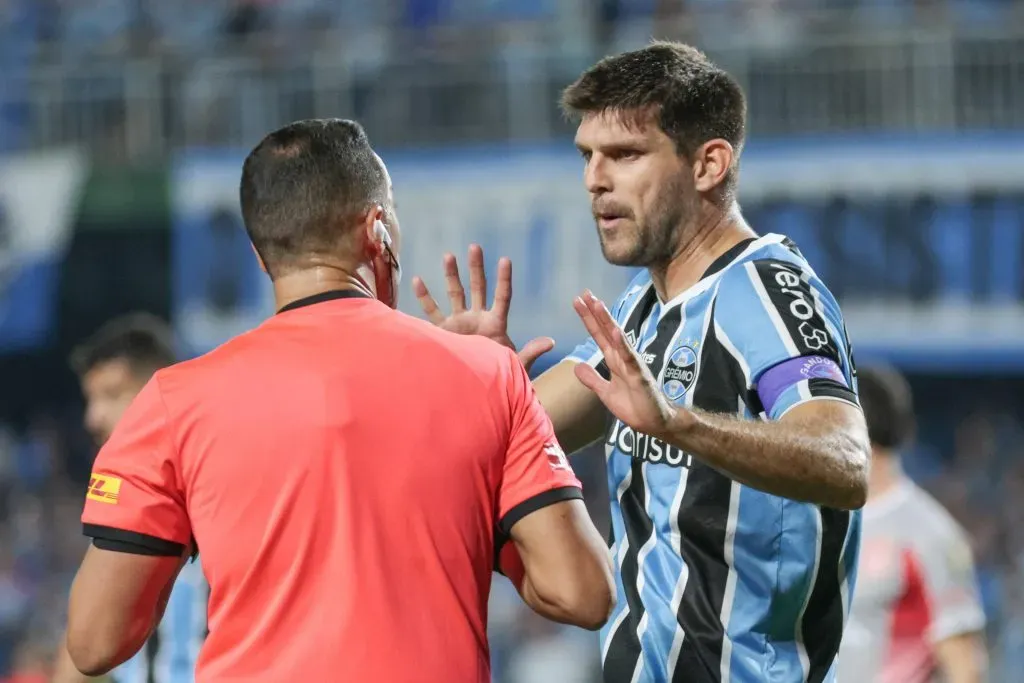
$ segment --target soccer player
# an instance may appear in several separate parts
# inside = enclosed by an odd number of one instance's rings
[[[200,683],[308,681],[490,681],[485,612],[497,552],[517,556],[505,568],[529,606],[549,618],[595,630],[605,623],[615,599],[609,554],[586,512],[577,480],[531,387],[526,370],[513,352],[487,339],[455,335],[396,311],[401,239],[389,176],[358,123],[340,120],[298,121],[268,135],[244,161],[240,191],[243,220],[259,260],[273,281],[278,315],[203,356],[158,372],[141,391],[98,456],[82,522],[93,541],[76,578],[70,601],[69,650],[80,671],[100,673],[133,654],[151,630],[179,567],[198,546],[210,585],[210,629],[196,665]]]
[[[605,678],[610,683],[643,681],[781,683],[832,681],[858,555],[861,507],[866,497],[869,448],[864,419],[856,399],[854,362],[838,303],[791,241],[778,234],[757,235],[745,222],[736,200],[746,103],[737,82],[693,48],[675,43],[658,43],[600,61],[564,92],[563,107],[579,120],[576,139],[603,254],[614,265],[645,267],[610,309],[587,292],[574,303],[591,336],[571,356],[539,377],[534,386],[568,452],[604,438],[612,511],[612,544],[617,570],[618,608],[600,635]],[[413,285],[427,315],[443,327],[501,338],[503,318],[481,310],[463,311],[455,257],[447,256],[448,291],[456,293],[455,313],[446,318],[419,279]],[[471,248],[471,279],[482,279],[482,255]],[[500,300],[510,296],[507,269],[499,275]]]
[[[868,683],[929,683],[940,672],[945,683],[980,683],[986,679],[987,660],[983,632],[985,620],[977,589],[970,546],[963,530],[934,498],[914,484],[901,470],[898,452],[908,444],[914,430],[913,398],[906,380],[892,368],[863,368],[858,375],[859,393],[873,447],[868,502],[864,509],[863,537],[858,586],[840,656],[840,680]]]
[[[131,402],[156,371],[175,363],[172,333],[164,322],[149,314],[137,313],[111,320],[79,346],[72,355],[72,365],[78,374],[86,402],[85,425],[99,445],[108,440]],[[146,644],[136,655],[112,672],[113,683],[189,683],[194,680],[194,669],[199,649],[205,637],[208,588],[198,560],[185,566],[174,585],[164,618]],[[79,672],[69,658],[66,648],[61,647],[54,683],[84,683],[91,679]]]

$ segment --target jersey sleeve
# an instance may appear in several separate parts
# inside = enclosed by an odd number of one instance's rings
[[[610,373],[601,351],[592,337],[587,337],[584,341],[577,346],[564,360],[588,364],[595,368],[599,375],[605,379],[610,379]],[[613,307],[612,313],[612,317],[617,319],[617,312]]]
[[[935,643],[954,636],[983,630],[985,623],[985,617],[978,590],[970,546],[963,531],[955,525],[932,527],[933,532],[920,538],[914,549],[928,598],[931,616],[928,633],[930,640]]]
[[[513,353],[508,352],[511,372],[507,389],[511,413],[510,430],[498,500],[498,528],[506,536],[517,521],[529,514],[554,503],[582,497],[581,485],[555,436],[553,425],[540,403],[525,369]]]
[[[753,403],[752,410],[777,420],[795,406],[813,399],[835,399],[858,405],[854,382],[855,370],[840,311],[833,297],[810,272],[796,264],[777,259],[762,259],[736,265],[723,275],[715,302],[714,322],[716,335],[740,366],[748,384],[745,388]]]
[[[128,408],[110,438],[100,451],[94,463],[82,516],[84,534],[93,538],[98,547],[135,553],[174,556],[183,554],[192,539],[190,523],[187,515],[179,466],[170,423],[157,380],[154,376],[146,385]]]

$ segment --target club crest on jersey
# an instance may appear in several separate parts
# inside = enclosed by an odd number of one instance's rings
[[[696,381],[698,357],[694,349],[689,346],[680,346],[673,351],[666,364],[663,377],[663,390],[667,397],[674,401],[681,399],[693,386]]]

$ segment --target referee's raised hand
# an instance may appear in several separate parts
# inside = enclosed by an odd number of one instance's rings
[[[443,329],[460,334],[485,336],[511,349],[517,349],[507,333],[507,323],[512,294],[512,265],[508,258],[499,258],[493,305],[487,309],[487,284],[482,247],[473,243],[469,248],[468,260],[470,273],[470,305],[466,305],[466,293],[461,280],[456,257],[450,253],[445,254],[443,260],[447,293],[452,311],[446,316],[441,310],[422,279],[418,276],[413,278],[413,290],[424,312],[430,321]],[[519,358],[527,369],[542,355],[554,348],[554,340],[546,336],[531,340],[518,351]]]
[[[648,367],[627,340],[624,332],[612,317],[604,303],[587,290],[573,301],[574,308],[602,353],[611,378],[607,381],[592,367],[585,363],[578,363],[575,368],[576,377],[589,389],[594,392],[611,413],[638,432],[657,437],[666,436],[671,430],[673,421],[685,410],[672,405],[658,386],[655,378]]]

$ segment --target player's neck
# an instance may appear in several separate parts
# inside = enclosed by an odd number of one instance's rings
[[[869,490],[868,501],[878,500],[897,488],[903,480],[903,472],[898,457],[891,453],[875,453],[872,458],[869,480]]]
[[[274,280],[274,289],[276,308],[278,310],[296,301],[327,292],[339,290],[353,290],[361,292],[372,298],[375,294],[360,276],[345,267],[332,265],[317,265],[280,276]]]
[[[715,207],[704,210],[696,225],[687,230],[691,233],[684,240],[684,244],[668,264],[660,267],[652,266],[650,270],[655,288],[662,302],[671,300],[697,283],[712,264],[730,249],[744,240],[757,236],[755,232],[748,226],[735,202],[731,202],[726,208]]]

